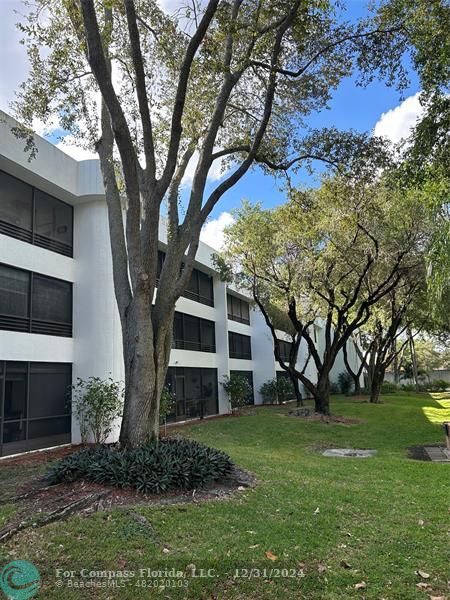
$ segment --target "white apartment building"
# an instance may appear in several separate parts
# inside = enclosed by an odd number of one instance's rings
[[[0,110],[0,456],[79,440],[78,427],[71,414],[69,389],[72,382],[94,376],[123,380],[121,329],[114,297],[106,203],[98,160],[76,161],[47,141],[36,136],[37,157],[29,162],[23,143],[10,132],[17,122]],[[230,412],[228,400],[220,383],[225,375],[235,372],[245,373],[253,387],[253,401],[258,405],[262,400],[258,391],[262,384],[283,370],[274,360],[272,339],[260,313],[250,307],[249,298],[226,287],[214,270],[211,258],[214,250],[201,242],[196,258],[196,267],[187,290],[178,302],[168,380],[176,395],[176,414],[172,417],[177,421]],[[333,380],[344,368],[340,356],[333,372]],[[162,262],[166,238],[161,227],[160,246]],[[317,324],[315,331],[320,348],[321,330]],[[305,352],[301,349],[299,363],[305,360]]]

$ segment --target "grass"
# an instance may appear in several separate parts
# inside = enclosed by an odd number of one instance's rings
[[[168,506],[119,509],[23,532],[0,549],[0,566],[12,559],[28,559],[37,565],[45,582],[38,598],[98,599],[173,598],[263,599],[304,598],[310,600],[395,599],[426,599],[447,594],[450,465],[416,461],[406,458],[407,447],[444,440],[439,423],[449,418],[448,394],[399,394],[385,396],[383,405],[371,405],[354,399],[335,398],[332,407],[335,413],[360,419],[362,424],[347,426],[310,422],[286,416],[281,408],[260,407],[256,416],[215,420],[186,428],[182,433],[228,452],[238,465],[254,472],[260,481],[256,488],[241,492],[230,500]],[[57,568],[75,571],[75,579],[80,580],[79,570],[125,570],[137,572],[124,587],[78,588],[57,585],[55,574]],[[185,570],[191,564],[198,570],[214,569],[213,576],[183,579],[164,577],[167,588],[138,587],[140,568]],[[318,449],[326,447],[357,447],[378,449],[378,455],[370,459],[339,459],[322,457]],[[235,577],[236,569],[260,569],[260,577]],[[152,524],[150,529],[131,516],[130,512],[142,514]],[[298,569],[300,577],[281,577],[281,569]],[[430,575],[426,580],[415,574],[418,569]],[[265,552],[271,552],[277,560],[270,560]],[[428,588],[418,588],[417,583],[428,584]],[[366,587],[354,588],[363,581]]]

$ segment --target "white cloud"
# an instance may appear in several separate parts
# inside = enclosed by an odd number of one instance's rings
[[[189,162],[182,181],[182,186],[186,187],[192,184],[199,157],[198,151],[196,151]],[[222,170],[222,165],[220,160],[215,160],[212,164],[207,177],[208,181],[217,181],[221,179],[225,173]]]
[[[76,160],[80,161],[85,160],[94,159],[98,159],[98,154],[87,149],[81,147],[76,143],[74,138],[70,135],[66,135],[64,139],[56,144],[57,149],[58,148]]]
[[[221,250],[224,245],[224,228],[234,223],[234,219],[231,213],[225,211],[221,213],[217,219],[213,219],[207,222],[203,228],[200,237],[201,241],[207,244],[217,250]]]
[[[1,26],[0,43],[0,108],[9,114],[11,111],[9,104],[14,98],[14,93],[18,88],[21,82],[26,78],[29,71],[29,66],[25,47],[20,43],[20,39],[24,36],[16,30],[16,23],[21,20],[21,16],[25,11],[24,3],[20,0],[0,0],[0,22]]]
[[[410,136],[411,130],[424,113],[424,109],[419,102],[420,92],[416,94],[409,97],[396,107],[382,114],[374,128],[374,135],[385,137],[395,144]]]

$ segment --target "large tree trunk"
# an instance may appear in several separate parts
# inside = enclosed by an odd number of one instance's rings
[[[380,403],[380,398],[381,388],[384,380],[385,368],[376,368],[373,374],[371,387],[370,394],[370,403]]]
[[[359,395],[361,394],[360,375],[358,372],[357,374],[351,373],[352,376],[354,381],[354,393],[355,395]]]
[[[148,299],[144,293],[140,298],[134,299],[125,319],[122,328],[125,369],[125,396],[124,409],[120,435],[120,444],[125,447],[136,447],[150,440],[159,436],[159,417],[160,398],[164,386],[169,361],[172,336],[171,332],[173,316],[167,317],[162,327],[155,331],[152,322]]]
[[[409,329],[408,333],[410,349],[412,369],[413,375],[414,384],[417,392],[418,391],[419,385],[418,372],[417,357],[416,353],[415,348],[414,338],[411,331]]]
[[[299,382],[298,378],[294,375],[290,375],[291,380],[293,385],[295,395],[297,404],[298,407],[304,405],[303,400],[302,394],[301,394]]]
[[[326,415],[330,415],[330,387],[329,380],[328,376],[323,378],[318,381],[314,395],[315,408],[315,412],[321,414]]]

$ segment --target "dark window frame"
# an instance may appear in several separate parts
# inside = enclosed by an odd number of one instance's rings
[[[279,342],[280,358],[281,358],[283,362],[288,363],[290,359],[290,351],[292,344],[291,342],[284,340],[279,339],[278,342]]]
[[[236,332],[228,331],[229,353],[229,358],[232,358],[246,360],[252,360],[251,341],[251,337]],[[247,340],[248,347],[246,350],[242,347],[244,339]]]
[[[202,419],[206,416],[217,415],[219,411],[218,386],[218,373],[217,368],[195,367],[179,367],[173,366],[168,368],[166,380],[167,387],[176,394],[176,388],[177,378],[183,381],[183,398],[176,398],[175,411],[167,417],[167,422],[176,422],[180,420]],[[199,385],[201,393],[199,398],[190,399],[186,398],[186,379],[193,374],[194,370],[200,379]],[[214,407],[213,411],[209,413],[206,404],[209,399],[203,396],[203,388],[204,390],[203,378],[213,376],[213,388],[212,392]],[[178,411],[180,404],[185,408],[183,414]]]
[[[27,333],[31,333],[64,337],[73,337],[73,286],[72,282],[22,269],[16,267],[5,263],[0,263],[0,267],[5,267],[12,270],[19,271],[28,275],[28,313],[26,317],[17,317],[13,315],[4,314],[0,313],[0,330],[6,330]],[[51,280],[60,282],[66,285],[70,288],[70,313],[71,317],[69,322],[61,322],[43,319],[38,319],[33,316],[33,301],[34,279],[36,277],[42,280]]]
[[[31,191],[31,231],[12,224],[0,219],[0,233],[63,255],[72,258],[73,256],[74,215],[74,210],[73,206],[38,188],[0,169],[0,173],[12,178],[29,187]],[[70,244],[65,243],[45,236],[36,232],[36,191],[49,197],[53,200],[70,209],[71,213]]]
[[[193,269],[190,280],[182,295],[183,297],[214,308],[214,288],[213,277],[209,274],[194,267]],[[157,267],[157,272],[156,285],[158,286],[165,256],[165,252],[162,250],[158,250]],[[210,290],[210,295],[206,296],[200,293],[200,276],[207,278]],[[194,286],[197,291],[189,290],[188,288],[194,281]]]
[[[12,449],[12,453],[28,451],[42,447],[39,440],[49,440],[55,438],[50,443],[54,445],[71,442],[71,420],[72,416],[71,401],[71,397],[72,371],[73,367],[71,363],[43,363],[36,361],[0,361],[1,366],[0,373],[0,456],[4,456],[4,447]],[[30,395],[31,387],[30,385],[31,375],[39,372],[39,365],[46,372],[52,373],[51,369],[53,368],[55,373],[64,373],[67,377],[69,385],[67,387],[67,411],[62,414],[44,416],[30,417]],[[23,370],[17,372],[25,373],[26,379],[26,383],[25,416],[20,419],[5,419],[5,406],[6,396],[5,392],[7,376],[12,372],[8,370],[8,364],[11,368],[12,364],[23,365]],[[38,421],[51,421],[57,419],[70,419],[70,424],[69,431],[63,433],[33,438],[29,438],[29,424]],[[25,429],[25,434],[24,439],[11,442],[4,442],[4,434],[5,424],[15,424],[20,423],[24,425]],[[41,366],[45,365],[45,369]]]
[[[254,405],[255,401],[254,400],[254,384],[253,371],[239,370],[230,370],[230,377],[233,375],[239,375],[244,376],[247,380],[251,387],[251,392],[249,396],[249,400],[248,404]]]
[[[227,292],[227,313],[228,319],[237,322],[248,325],[250,325],[250,304],[244,300]],[[242,307],[243,305],[247,307],[248,314],[248,318],[242,316]],[[239,314],[234,310],[234,306],[237,301],[239,308]]]
[[[213,321],[185,313],[177,311],[176,310],[174,320],[174,329],[175,327],[175,319],[178,319],[178,323],[181,323],[182,335],[182,339],[175,337],[175,331],[173,337],[172,348],[176,349],[215,353],[216,351],[216,342],[215,321]],[[195,323],[197,327],[198,341],[195,341],[186,339],[186,327],[185,323],[188,319]],[[202,337],[202,324],[207,324],[207,326],[212,328],[213,336],[213,344],[208,344],[203,341]]]

